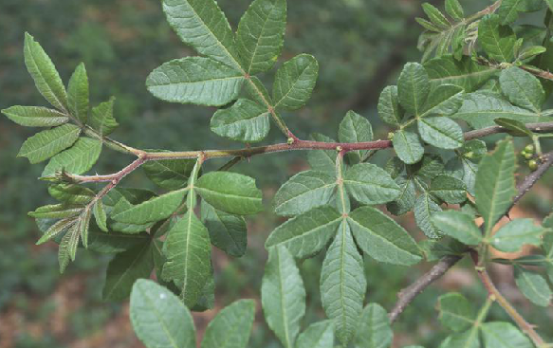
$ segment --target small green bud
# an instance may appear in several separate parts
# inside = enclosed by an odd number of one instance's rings
[[[533,153],[534,151],[534,145],[530,144],[528,145],[524,148],[524,152],[525,151],[529,153]]]
[[[294,138],[291,137],[287,139],[287,144],[289,145],[293,145],[295,141]]]
[[[528,162],[528,165],[531,170],[536,170],[538,168],[538,164],[536,160],[533,159]]]
[[[393,132],[389,132],[387,137],[389,141],[390,140],[393,140],[394,136],[394,133]]]

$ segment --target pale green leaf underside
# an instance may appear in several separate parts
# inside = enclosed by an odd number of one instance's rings
[[[542,307],[547,307],[551,302],[553,294],[551,289],[545,278],[539,273],[516,266],[515,269],[515,279],[517,286],[522,293],[527,298],[533,303]]]
[[[357,347],[370,348],[386,348],[390,347],[393,338],[393,334],[388,314],[384,308],[375,303],[370,303],[363,311],[361,315],[356,333],[356,339],[355,339]]]
[[[439,297],[439,304],[438,308],[439,312],[439,319],[442,324],[451,330],[458,332],[464,331],[473,326],[476,316],[476,312],[473,305],[463,296],[458,293],[449,293]]]
[[[150,280],[138,280],[134,285],[132,290],[130,304],[130,319],[135,332],[139,339],[144,343],[147,348],[196,348],[196,335],[193,320],[189,311],[177,297],[172,292]]]
[[[255,302],[252,300],[240,300],[224,308],[209,324],[206,329],[201,348],[245,348],[248,342],[254,319],[255,309]]]
[[[320,322],[312,324],[299,336],[297,341],[296,348],[332,348],[334,345],[334,332],[332,322],[327,320],[327,321]]]

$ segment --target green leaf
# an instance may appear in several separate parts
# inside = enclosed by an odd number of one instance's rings
[[[528,12],[532,10],[532,6],[528,6],[532,1],[526,0],[506,0],[502,2],[497,11],[497,15],[498,14],[502,20],[502,24],[506,25],[515,22],[519,16],[519,12]],[[537,1],[533,1],[535,3]]]
[[[421,143],[418,135],[412,131],[406,130],[399,130],[394,133],[393,140],[393,146],[396,153],[400,159],[404,162],[408,164],[413,164],[418,162],[421,160],[424,153],[424,148]]]
[[[464,11],[461,5],[458,0],[446,0],[445,3],[445,9],[446,11],[453,19],[458,20],[462,20],[464,17]]]
[[[473,128],[478,129],[495,125],[494,120],[498,118],[515,119],[523,123],[530,123],[551,120],[547,117],[542,117],[531,111],[514,106],[507,101],[496,95],[488,93],[473,93],[466,96],[462,106],[454,117],[465,121],[470,124]]]
[[[334,331],[333,327],[332,322],[327,320],[327,321],[318,322],[310,325],[298,338],[296,348],[332,348],[334,344]]]
[[[181,204],[187,191],[186,189],[179,190],[167,193],[158,197],[155,197],[149,200],[116,213],[112,214],[111,218],[117,222],[133,224],[144,224],[162,220],[170,216]]]
[[[75,216],[79,214],[82,209],[82,206],[61,204],[57,204],[55,205],[48,205],[37,208],[35,211],[27,213],[29,216],[40,219],[61,219]]]
[[[432,179],[430,189],[430,193],[436,196],[442,200],[450,204],[461,204],[467,199],[467,195],[466,186],[464,182],[454,177],[446,175],[439,175]]]
[[[431,219],[433,215],[442,211],[441,207],[433,201],[429,194],[425,193],[417,198],[414,209],[414,213],[416,222],[420,229],[424,232],[427,237],[432,238],[439,238],[443,232],[433,225]]]
[[[513,104],[530,110],[539,113],[543,104],[545,101],[545,92],[539,80],[534,76],[528,72],[516,67],[512,67],[502,71],[499,79],[502,92]]]
[[[440,212],[432,216],[431,221],[435,226],[438,229],[443,233],[454,238],[462,243],[469,245],[478,245],[483,240],[481,230],[476,225],[473,217],[470,216],[459,211],[449,210],[444,212]]]
[[[51,196],[59,201],[63,202],[67,204],[86,204],[92,201],[96,195],[95,192],[85,187],[73,184],[60,184],[49,186],[48,191]]]
[[[52,176],[61,171],[73,174],[81,174],[86,172],[91,169],[99,158],[102,148],[102,142],[96,139],[85,137],[80,137],[72,147],[54,156],[45,168],[42,174],[43,177]]]
[[[105,136],[111,134],[119,125],[115,119],[113,115],[113,109],[115,98],[111,97],[109,101],[100,104],[92,109],[92,116],[89,121],[90,126],[99,132],[101,135]]]
[[[495,233],[491,239],[491,243],[493,247],[501,251],[508,252],[515,252],[520,250],[525,245],[530,244],[536,246],[541,246],[541,236],[546,232],[545,228],[533,224],[533,219],[526,218],[524,219],[516,219],[503,226]]]
[[[38,90],[50,104],[59,110],[65,113],[68,108],[68,96],[60,76],[51,60],[38,42],[29,34],[25,33],[24,53],[25,63],[28,71],[32,77]]]
[[[163,268],[162,277],[166,280],[173,280],[181,291],[180,297],[188,307],[193,306],[198,300],[202,294],[203,289],[211,273],[210,254],[211,250],[209,236],[207,229],[198,219],[190,206],[188,212],[172,227],[164,244],[164,253],[168,260]]]
[[[76,256],[77,249],[79,244],[80,234],[79,225],[80,227],[80,221],[78,220],[73,224],[71,225],[61,240],[58,251],[58,260],[60,267],[60,273],[64,272],[70,261],[74,261]]]
[[[522,293],[527,298],[533,303],[542,307],[548,307],[551,302],[553,294],[545,278],[540,274],[530,270],[527,270],[519,266],[515,266],[515,279],[517,286]]]
[[[441,344],[439,348],[481,348],[479,333],[478,327],[473,326],[470,330],[463,332],[456,333],[447,337],[445,341]],[[496,347],[494,346],[488,346],[491,347]],[[502,347],[501,345],[497,347]]]
[[[527,128],[525,124],[516,120],[499,118],[494,120],[496,124],[502,127],[507,129],[511,135],[516,136],[528,137],[533,138],[533,133]]]
[[[83,123],[87,122],[89,103],[89,83],[85,65],[80,63],[69,80],[68,89],[68,104],[69,110],[73,116]]]
[[[442,325],[455,332],[460,332],[468,329],[474,325],[477,314],[475,309],[471,302],[470,302],[462,295],[458,293],[449,293],[439,297],[439,319]]]
[[[94,204],[93,208],[93,212],[95,219],[96,223],[101,230],[105,232],[108,232],[107,221],[107,215],[103,204],[101,200],[99,200]]]
[[[398,197],[401,191],[399,187],[386,171],[375,165],[367,163],[361,163],[353,166],[347,170],[343,181],[350,195],[362,204],[381,204],[393,201]]]
[[[349,143],[368,142],[373,140],[373,133],[371,124],[367,119],[352,111],[348,111],[346,115],[340,123],[338,137],[340,142]],[[359,163],[365,158],[369,151],[365,150],[361,151],[351,151],[346,154],[351,163]]]
[[[262,199],[262,193],[256,186],[253,178],[240,174],[228,172],[211,172],[202,176],[198,180],[196,189],[200,196],[208,203],[217,209],[233,214],[244,215],[255,214],[263,210]]]
[[[337,236],[329,248],[322,265],[320,285],[321,299],[324,310],[328,317],[334,321],[335,333],[340,342],[345,346],[354,336],[363,307],[363,301],[365,297],[367,283],[364,274],[363,260],[356,247],[348,223],[343,221]]]
[[[493,14],[491,15],[486,15],[480,22],[478,26],[478,41],[482,48],[488,55],[490,58],[499,62],[511,62],[514,58],[514,48],[516,40],[516,37],[510,27],[500,25],[500,16]]]
[[[406,111],[414,115],[419,115],[422,110],[423,106],[430,91],[430,86],[429,77],[423,66],[418,63],[407,63],[404,67],[398,79],[398,97],[401,105]]]
[[[177,297],[172,292],[150,280],[145,280],[141,279],[134,284],[131,295],[130,304],[130,316],[132,325],[135,332],[138,337],[144,344],[148,348],[159,348],[163,347],[178,348],[196,348],[196,336],[193,319],[189,311]]]
[[[56,110],[50,109],[44,107],[26,106],[13,106],[7,109],[3,109],[1,112],[12,121],[22,126],[33,127],[51,127],[61,125],[68,122],[69,120],[68,116]]]
[[[51,225],[44,233],[41,238],[37,241],[36,245],[40,245],[45,243],[53,239],[59,235],[63,232],[73,227],[77,222],[77,218],[72,216],[67,218],[62,219]],[[80,209],[77,215],[83,210]]]
[[[293,348],[296,337],[300,330],[300,322],[305,314],[305,299],[306,295],[302,279],[293,257],[287,249],[283,246],[277,246],[269,250],[269,256],[262,282],[261,296],[264,315],[268,325],[286,348]]]
[[[80,127],[70,124],[66,124],[58,127],[40,132],[31,137],[26,140],[17,156],[20,157],[27,157],[32,164],[41,162],[53,156],[74,144],[78,138],[81,131]]]
[[[481,86],[491,77],[497,73],[498,69],[492,66],[486,66],[478,64],[470,57],[464,56],[459,60],[450,55],[447,55],[432,59],[425,63],[424,67],[429,76],[432,88],[436,88],[445,84],[452,84],[463,88],[467,93],[476,91]]]
[[[335,177],[323,172],[309,170],[298,173],[288,180],[277,192],[274,199],[275,213],[282,216],[292,216],[304,213],[314,208],[328,204],[333,199],[336,186],[336,181]]]
[[[211,120],[210,127],[213,132],[222,137],[226,137],[238,141],[249,143],[261,141],[266,137],[270,129],[270,113],[267,108],[247,99],[238,99],[230,108],[218,110],[213,116]]]
[[[357,347],[370,348],[386,348],[391,347],[393,335],[389,318],[386,310],[376,303],[370,303],[363,311],[359,320],[356,336],[356,343]]]
[[[256,102],[261,105],[272,105],[272,100],[265,86],[258,77],[254,76],[250,76],[249,83],[244,83],[244,94],[247,98],[252,100]]]
[[[291,111],[296,110],[304,106],[310,98],[316,83],[319,67],[317,60],[313,56],[305,54],[301,54],[284,63],[277,71],[275,75],[275,79],[273,87],[273,92],[274,108],[278,110],[284,110]]]
[[[484,219],[485,223],[485,236],[488,236],[498,219],[502,217],[510,206],[517,192],[515,186],[515,182],[514,175],[516,167],[515,157],[513,144],[511,140],[506,140],[498,143],[494,152],[483,157],[480,163],[476,178],[475,188],[477,209]]]
[[[215,246],[224,251],[229,255],[236,257],[240,257],[245,254],[247,247],[247,227],[245,219],[241,216],[229,214],[214,208],[202,200],[201,205],[201,219],[209,232],[211,243]]]
[[[255,0],[250,6],[240,21],[237,31],[236,38],[237,49],[244,63],[244,70],[249,74],[253,75],[270,70],[276,62],[281,52],[285,30],[287,9],[286,0]]]
[[[414,239],[409,235],[407,231],[393,220],[379,210],[371,207],[366,206],[357,209],[349,216],[348,221],[352,232],[358,245],[364,252],[378,261],[402,265],[412,265],[418,263],[422,258],[420,250]]]
[[[400,194],[398,198],[392,202],[387,204],[387,209],[393,214],[398,216],[404,214],[413,209],[415,204],[416,196],[416,188],[415,184],[413,180],[407,180],[402,177],[397,177],[396,182],[400,188]]]
[[[239,63],[241,61],[236,48],[234,35],[227,19],[215,0],[163,0],[163,9],[171,26],[184,43],[193,47],[201,54],[227,65],[236,71],[243,71]]]
[[[403,117],[403,113],[400,106],[398,102],[398,90],[397,86],[387,86],[381,93],[379,98],[378,105],[378,114],[383,121],[391,125],[399,126]]]
[[[201,57],[187,57],[170,61],[155,69],[148,77],[146,83],[147,89],[156,97],[167,102],[188,103],[209,106],[221,106],[229,103],[237,98],[243,86],[245,79],[241,72],[213,59]],[[165,2],[179,2],[175,0],[165,0]],[[205,3],[209,4],[213,0],[209,0]],[[185,0],[178,0],[182,2],[188,2]]]
[[[109,263],[106,274],[106,279],[102,294],[103,300],[116,301],[121,301],[127,298],[130,294],[136,280],[145,278],[149,278],[154,266],[153,259],[152,248],[154,247],[152,243],[143,243],[143,244],[116,255]]]
[[[302,258],[314,255],[325,247],[330,239],[335,235],[338,227],[343,219],[341,215],[333,208],[329,206],[325,206],[316,208],[287,221],[275,229],[266,240],[265,247],[269,249],[274,246],[281,245],[285,246],[294,257]]]
[[[463,101],[462,97],[464,91],[460,86],[445,84],[433,89],[430,93],[423,108],[423,112],[420,116],[422,117],[434,115],[435,116],[449,116],[455,114],[461,106]]]
[[[106,233],[91,226],[89,234],[89,250],[104,254],[117,254],[138,246],[151,240],[151,236],[147,233],[133,234],[127,234],[110,231]]]
[[[485,347],[519,348],[533,348],[534,346],[526,335],[521,332],[512,324],[505,322],[489,322],[491,323],[486,323],[481,326],[481,330]]]
[[[422,6],[423,10],[427,15],[431,21],[432,23],[441,28],[447,28],[451,25],[447,19],[436,7],[429,3],[423,3]]]
[[[423,118],[419,119],[418,124],[419,133],[424,141],[439,148],[448,149],[455,149],[460,147],[464,144],[463,132],[460,126],[454,121],[446,117],[430,117],[428,118]]]
[[[178,159],[174,160],[167,160],[147,161],[142,167],[144,170],[147,177],[154,183],[160,187],[167,190],[177,190],[186,187],[187,185],[190,174],[195,164],[196,160],[184,159]]]
[[[245,348],[248,342],[254,319],[255,309],[255,302],[252,300],[240,300],[224,308],[209,324],[206,329],[201,346],[203,348]]]
[[[308,152],[307,156],[309,164],[314,170],[329,173],[334,176],[335,175],[336,167],[335,158],[336,160],[336,151],[326,150],[316,150]],[[316,141],[323,142],[336,142],[333,139],[324,135],[316,133],[311,135],[312,139]]]

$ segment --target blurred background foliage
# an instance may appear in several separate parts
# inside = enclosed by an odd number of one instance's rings
[[[13,105],[45,105],[23,65],[23,32],[28,31],[43,45],[66,82],[74,67],[82,60],[86,65],[91,83],[91,99],[96,104],[116,96],[116,116],[121,125],[114,138],[138,148],[189,149],[239,147],[209,132],[209,119],[213,109],[163,103],[153,98],[146,90],[144,82],[149,72],[165,61],[194,53],[181,44],[164,19],[158,0],[1,0],[0,7],[0,109]],[[27,212],[48,202],[46,185],[38,181],[42,168],[15,157],[21,144],[31,133],[1,117],[0,123],[0,348],[77,347],[141,347],[130,328],[126,303],[102,303],[100,296],[107,259],[103,256],[83,251],[62,277],[58,272],[56,249],[55,245],[35,246],[39,233]],[[302,138],[316,131],[335,137],[337,126],[346,110],[353,109],[369,118],[378,137],[386,137],[387,129],[376,117],[375,108],[381,88],[394,81],[404,62],[421,59],[415,43],[422,30],[413,19],[421,15],[420,2],[412,0],[289,0],[289,21],[283,58],[288,59],[301,52],[313,54],[320,61],[321,71],[312,102],[297,113],[284,116],[289,126]],[[266,254],[262,245],[277,221],[271,213],[250,220],[249,249],[242,259],[232,259],[219,252],[214,253],[217,288],[217,305],[215,310],[197,314],[195,318],[200,333],[218,309],[241,297],[258,298],[262,273]],[[458,267],[444,279],[421,296],[396,325],[397,346],[415,342],[433,348],[444,336],[436,320],[435,303],[438,294],[445,290],[460,289],[468,296],[481,304],[485,296],[470,271]],[[307,164],[303,153],[255,157],[250,163],[241,163],[236,169],[257,178],[269,208],[271,198],[280,183]],[[389,308],[395,302],[395,293],[428,267],[423,264],[416,272],[405,268],[377,266],[368,259],[365,266],[369,281],[369,299]],[[322,316],[317,285],[321,260],[315,258],[304,262],[301,266],[308,292],[309,311],[306,320],[311,321]],[[218,0],[234,28],[251,0]],[[279,347],[257,313],[259,320],[250,343],[251,347]],[[129,158],[106,152],[95,170],[101,173],[115,172],[128,162]],[[535,215],[543,215],[551,208],[550,197],[533,194],[528,200]],[[138,172],[124,181],[127,186],[152,187]],[[489,4],[480,0],[461,0],[467,10],[477,10]],[[506,293],[528,314],[532,308],[516,293]],[[535,311],[529,319],[536,322],[547,322],[544,311]],[[274,126],[267,143],[283,139]],[[409,215],[403,222],[414,234],[419,234]],[[503,287],[510,290],[511,275],[504,275]],[[499,308],[491,316],[505,317]],[[384,150],[375,160],[386,155]],[[433,2],[443,8],[443,2]]]

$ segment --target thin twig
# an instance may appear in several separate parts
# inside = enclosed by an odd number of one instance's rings
[[[453,255],[449,255],[444,257],[427,272],[415,281],[415,282],[398,293],[398,300],[388,315],[391,323],[395,322],[411,302],[431,284],[442,276],[463,258],[461,256]]]
[[[547,344],[545,342],[535,330],[533,325],[527,322],[524,318],[499,291],[493,282],[485,268],[478,267],[479,261],[478,253],[472,250],[471,254],[473,262],[479,278],[490,296],[493,296],[497,302],[509,315],[515,322],[523,332],[527,334],[538,348],[543,347]]]

